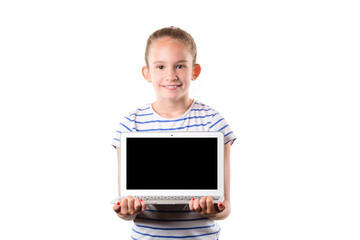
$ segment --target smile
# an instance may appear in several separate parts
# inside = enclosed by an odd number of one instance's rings
[[[170,90],[175,90],[182,85],[162,85],[162,87],[163,87]]]

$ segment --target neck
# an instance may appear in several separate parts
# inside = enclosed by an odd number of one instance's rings
[[[168,118],[175,118],[180,116],[184,114],[189,108],[193,102],[193,99],[188,98],[176,101],[162,101],[158,98],[152,105],[152,106],[156,113],[157,113],[161,116]]]

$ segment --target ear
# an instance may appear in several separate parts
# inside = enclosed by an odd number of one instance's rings
[[[150,72],[149,67],[147,66],[143,66],[142,69],[142,74],[146,81],[150,83],[151,83]]]
[[[200,74],[201,70],[201,66],[199,64],[195,64],[195,66],[193,68],[193,73],[192,80],[195,81],[198,77]]]

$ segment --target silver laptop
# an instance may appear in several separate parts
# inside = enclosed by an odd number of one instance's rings
[[[120,178],[119,188],[120,195],[111,202],[115,204],[123,198],[129,195],[143,200],[148,204],[187,204],[193,198],[200,198],[203,196],[209,196],[213,197],[215,203],[224,199],[224,135],[220,132],[131,132],[121,134],[120,145],[120,162],[119,166]]]

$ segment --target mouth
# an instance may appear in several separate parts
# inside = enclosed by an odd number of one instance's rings
[[[169,90],[176,90],[177,89],[182,85],[180,84],[176,85],[163,85],[161,86]]]

